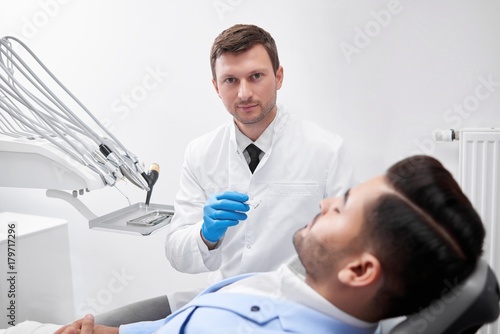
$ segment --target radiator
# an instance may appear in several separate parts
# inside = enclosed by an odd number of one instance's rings
[[[459,167],[458,180],[464,192],[469,198],[482,219],[487,233],[485,242],[484,255],[485,259],[491,266],[499,279],[500,277],[500,208],[500,128],[475,128],[460,130],[458,134],[459,144]],[[490,325],[484,327],[477,333],[484,334],[500,334],[500,325],[498,321]]]

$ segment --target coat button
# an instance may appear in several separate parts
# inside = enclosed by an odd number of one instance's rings
[[[260,307],[258,306],[252,306],[251,309],[252,312],[256,312],[260,311]]]

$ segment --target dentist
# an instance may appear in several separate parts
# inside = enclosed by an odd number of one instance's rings
[[[232,118],[228,123],[192,141],[186,149],[179,190],[175,202],[175,214],[169,226],[165,243],[166,255],[172,266],[181,272],[196,273],[211,271],[211,283],[243,273],[274,270],[294,253],[291,241],[294,231],[317,212],[317,203],[323,198],[341,194],[353,184],[353,168],[346,158],[342,138],[296,116],[277,105],[277,92],[283,84],[284,72],[279,60],[275,41],[268,32],[254,25],[236,25],[222,32],[214,41],[210,56],[213,87]],[[179,307],[172,298],[170,304],[173,310]]]

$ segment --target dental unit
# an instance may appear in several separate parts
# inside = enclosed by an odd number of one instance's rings
[[[173,214],[173,206],[150,203],[153,187],[159,176],[159,166],[154,162],[147,172],[139,159],[122,144],[56,77],[25,44],[15,37],[2,37],[0,44],[0,186],[11,187],[47,189],[46,196],[63,199],[71,204],[88,220],[90,228],[100,228],[146,235],[167,224]],[[147,192],[145,202],[132,205],[117,211],[98,217],[76,197],[87,192],[108,186],[115,188],[128,199],[116,185],[124,179]]]

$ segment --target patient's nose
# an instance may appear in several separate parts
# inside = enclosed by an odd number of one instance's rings
[[[321,213],[324,214],[330,210],[335,204],[338,200],[338,197],[331,197],[323,199],[320,203]]]

